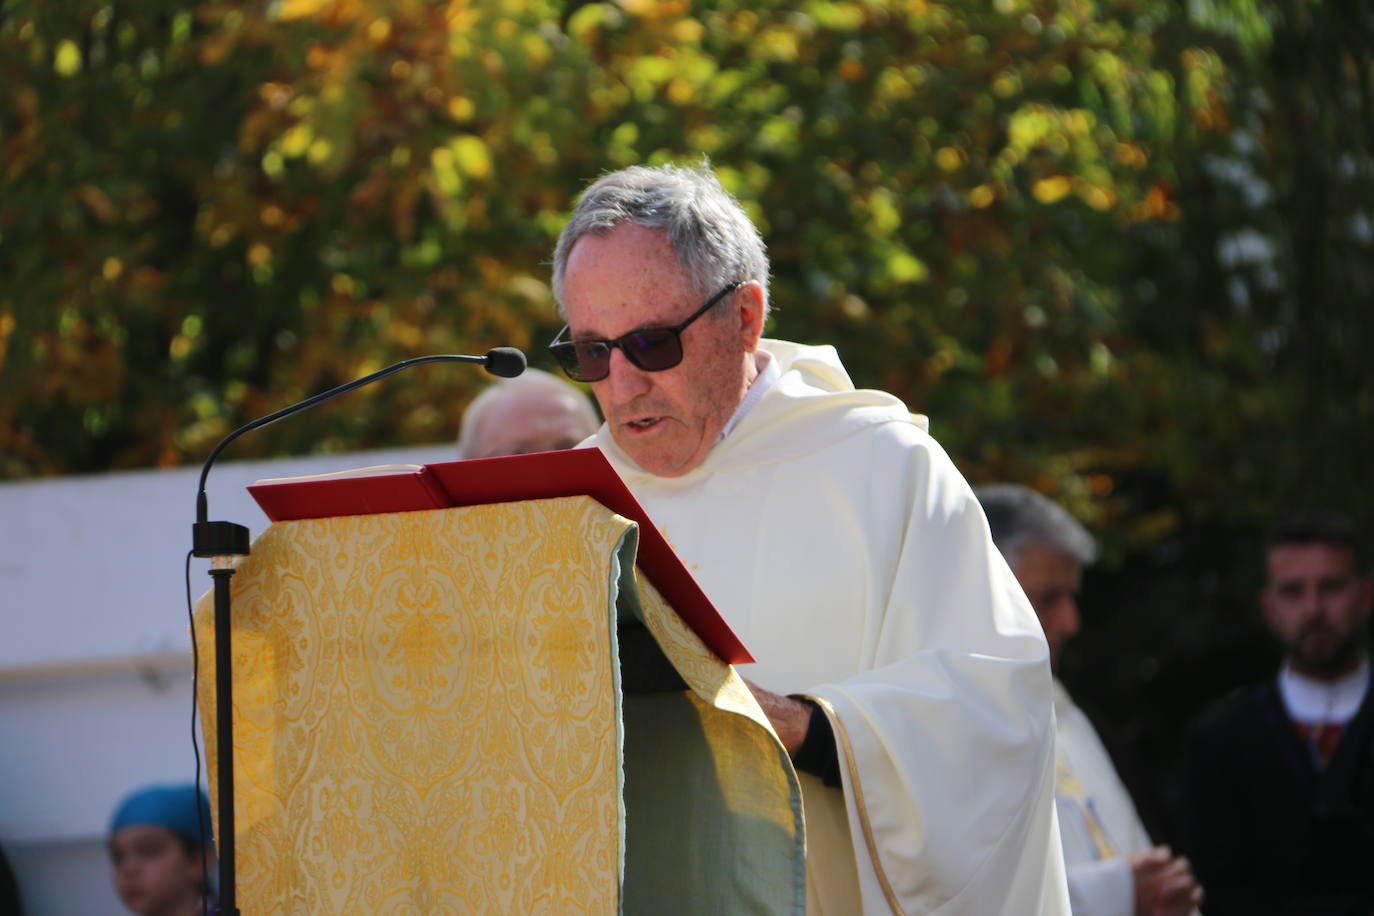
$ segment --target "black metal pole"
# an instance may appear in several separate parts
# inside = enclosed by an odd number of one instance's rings
[[[223,916],[240,916],[236,904],[235,865],[235,840],[232,712],[232,675],[230,579],[235,573],[231,557],[214,557],[210,572],[214,585],[215,662],[216,668],[216,726],[218,757],[217,786],[219,857],[219,913]]]

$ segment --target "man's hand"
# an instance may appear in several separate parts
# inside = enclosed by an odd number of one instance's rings
[[[1136,916],[1189,916],[1202,901],[1204,893],[1192,873],[1187,858],[1174,856],[1168,846],[1159,846],[1133,855],[1129,859],[1135,886]]]
[[[745,679],[746,683],[765,713],[782,743],[790,756],[795,754],[800,748],[806,735],[811,715],[811,706],[803,702],[768,691]]]

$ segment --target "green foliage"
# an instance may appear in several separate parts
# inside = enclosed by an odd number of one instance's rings
[[[860,381],[891,389],[934,417],[935,430],[975,477],[1029,479],[1138,545],[1179,529],[1180,511],[1135,499],[1133,479],[1160,475],[1209,512],[1235,517],[1208,477],[1225,465],[1258,490],[1283,491],[1296,467],[1253,458],[1252,436],[1286,417],[1339,433],[1349,411],[1312,409],[1326,392],[1301,392],[1308,369],[1333,366],[1314,334],[1356,356],[1369,270],[1357,264],[1359,238],[1339,257],[1319,245],[1316,266],[1283,237],[1311,174],[1334,174],[1360,144],[1336,135],[1316,154],[1287,139],[1303,104],[1333,97],[1355,56],[1285,97],[1288,80],[1261,79],[1274,40],[1267,6],[1199,4],[1195,23],[1167,3],[1028,0],[776,4],[431,4],[294,0],[266,5],[19,6],[0,19],[5,165],[0,220],[3,327],[0,474],[11,476],[193,461],[236,422],[375,367],[424,352],[538,345],[557,328],[544,260],[574,194],[604,168],[707,156],[762,226],[773,251],[777,334],[838,343]],[[435,369],[243,442],[242,455],[447,438],[478,378]],[[1355,288],[1339,303],[1293,304],[1300,285],[1317,285],[1336,268]],[[1368,197],[1332,186],[1325,198],[1355,227]],[[1286,386],[1265,386],[1285,345],[1306,349]],[[1238,189],[1219,181],[1216,169],[1251,170]],[[1309,212],[1317,238],[1341,219]],[[1267,207],[1234,200],[1234,195],[1267,193]],[[1320,124],[1341,125],[1339,105]]]
[[[778,334],[839,342],[861,380],[890,388],[931,413],[950,447],[995,475],[1067,480],[1095,459],[1063,451],[1120,408],[1130,339],[1120,283],[1135,261],[1119,241],[1135,227],[1178,220],[1172,148],[1199,118],[1216,122],[1226,73],[1202,51],[1183,88],[1156,46],[1162,11],[1106,14],[1084,3],[965,3],[653,4],[403,4],[296,0],[266,6],[64,7],[61,14],[23,8],[0,23],[11,92],[4,108],[6,167],[0,245],[7,324],[3,382],[25,396],[4,402],[5,475],[193,461],[235,422],[369,369],[426,351],[538,344],[557,328],[543,264],[573,194],[604,168],[708,156],[765,229],[774,255]],[[435,371],[243,443],[244,453],[442,439],[477,379]]]

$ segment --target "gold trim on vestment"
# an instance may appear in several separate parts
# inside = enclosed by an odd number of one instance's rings
[[[854,796],[864,840],[876,875],[889,905],[896,916],[904,916],[899,900],[884,871],[878,852],[877,845],[867,814],[863,790],[855,762],[853,749],[848,734],[833,707],[825,698],[808,694],[797,694],[814,703],[823,711],[830,723],[832,730],[843,750],[843,755],[849,783]]]
[[[1085,787],[1078,775],[1061,757],[1056,756],[1056,792],[1074,802],[1080,812],[1080,816],[1094,846],[1094,857],[1097,862],[1118,857],[1119,853],[1098,816]]]

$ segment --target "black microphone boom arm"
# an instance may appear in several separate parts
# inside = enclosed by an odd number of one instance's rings
[[[490,350],[483,356],[444,354],[412,358],[392,365],[360,378],[338,386],[248,423],[234,430],[218,443],[203,465],[198,487],[196,523],[193,533],[194,555],[198,557],[229,555],[244,555],[248,551],[235,549],[240,546],[238,537],[224,538],[201,526],[209,525],[206,486],[209,470],[221,452],[232,442],[243,434],[263,427],[329,399],[361,387],[416,365],[435,362],[481,363],[491,374],[508,378],[520,375],[526,367],[526,357],[519,349],[503,347]]]

